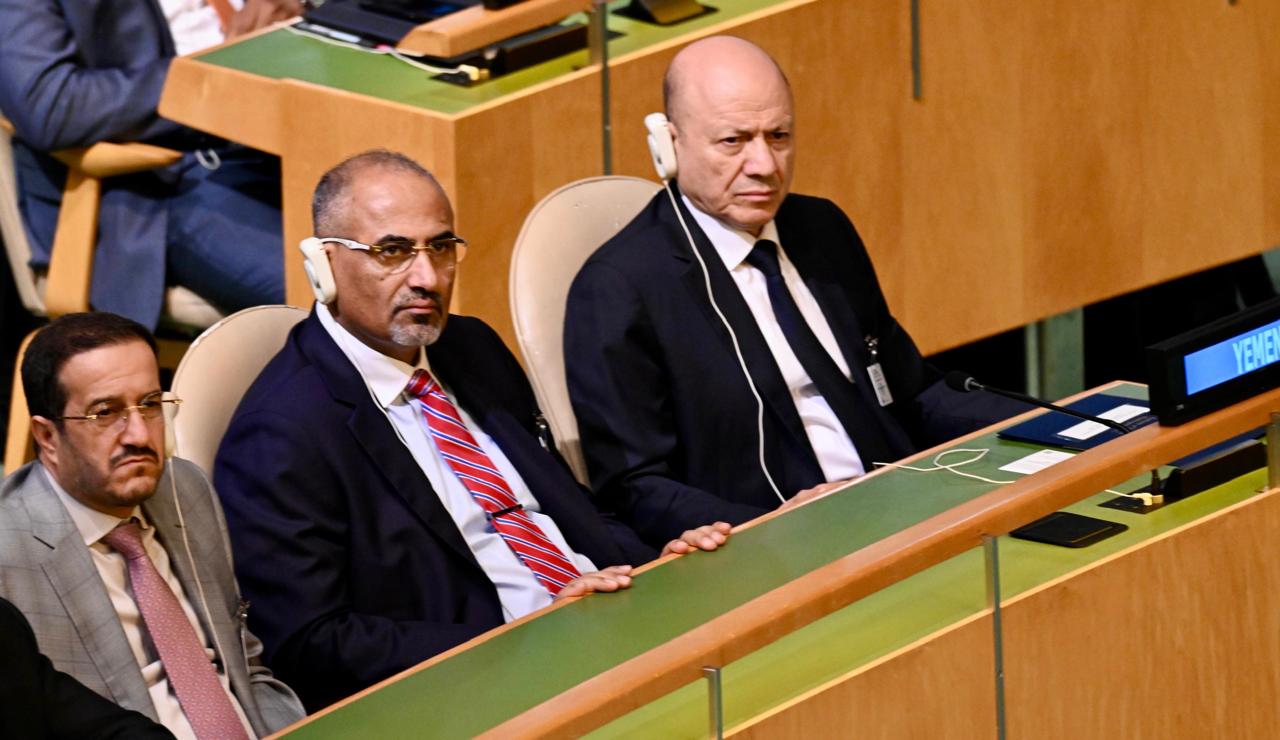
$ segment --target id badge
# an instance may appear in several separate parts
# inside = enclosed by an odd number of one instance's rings
[[[878,359],[878,338],[868,334],[864,339],[871,361],[867,367],[867,372],[878,401],[881,407],[885,407],[893,403],[892,395],[884,374]]]
[[[871,364],[867,367],[867,371],[877,398],[879,404],[883,407],[890,405],[893,401],[891,392],[879,363],[877,362]]]

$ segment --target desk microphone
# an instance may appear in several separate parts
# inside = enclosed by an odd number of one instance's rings
[[[945,383],[951,389],[961,392],[982,391],[1024,402],[1071,416],[1103,425],[1122,434],[1126,434],[1134,430],[1121,423],[1101,417],[1084,413],[1067,407],[1051,403],[1026,394],[984,385],[980,383],[970,375],[959,371],[953,371],[946,374]]]
[[[944,382],[951,389],[960,392],[982,391],[1002,396],[1103,425],[1122,434],[1128,434],[1135,429],[1115,421],[1085,413],[1022,393],[983,385],[970,375],[959,371],[951,371],[946,374]],[[1163,502],[1162,485],[1157,469],[1152,469],[1149,493],[1136,493],[1126,494],[1114,491],[1124,497],[1141,499],[1146,506]]]

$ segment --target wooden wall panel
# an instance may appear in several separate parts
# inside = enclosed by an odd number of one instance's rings
[[[601,168],[599,77],[595,71],[582,71],[559,81],[456,120],[454,132],[459,159],[454,195],[458,232],[473,244],[459,272],[464,290],[453,311],[481,317],[506,339],[508,347],[518,353],[509,307],[510,254],[527,214],[544,197],[563,184],[600,174]]]
[[[1018,21],[1022,3],[1012,6],[990,3],[926,3],[921,3],[922,99],[914,102],[907,94],[899,98],[906,111],[903,151],[903,240],[895,247],[904,254],[900,276],[881,278],[902,288],[895,301],[900,319],[926,353],[988,334],[1022,312],[1026,302],[1022,251],[1024,182],[1019,147],[1024,128],[1017,107],[1023,80],[1015,61],[1023,42]]]
[[[1248,32],[1252,34],[1251,42],[1259,57],[1260,90],[1262,111],[1259,126],[1262,132],[1263,201],[1264,213],[1264,237],[1272,247],[1280,244],[1280,83],[1280,44],[1276,44],[1276,29],[1280,27],[1280,0],[1244,3],[1242,9],[1249,19]]]
[[[1141,206],[1144,223],[1142,246],[1144,272],[1149,283],[1161,276],[1185,275],[1209,264],[1236,260],[1266,246],[1263,192],[1263,85],[1258,44],[1246,4],[1208,3],[1143,4],[1139,67],[1144,83],[1142,102]]]
[[[906,284],[901,318],[928,352],[1261,251],[1275,242],[1279,230],[1266,224],[1267,95],[1277,71],[1266,66],[1256,29],[1278,3],[1259,11],[1225,3],[1119,4],[1095,0],[1044,0],[1034,3],[924,4],[922,24],[924,100],[908,108],[904,169],[905,277],[886,280]]]
[[[1087,0],[1049,0],[1024,6],[1019,31],[1021,52],[1009,62],[1020,67],[1024,85],[1017,107],[1026,135],[1020,143],[1026,227],[1019,242],[1027,264],[1023,279],[1029,301],[1024,311],[1038,316],[1080,305],[1075,297],[1081,285],[1101,285],[1108,277],[1124,273],[1141,274],[1142,224],[1144,217],[1140,128],[1144,116],[1139,88],[1144,51],[1135,41],[1143,36],[1138,4]]]

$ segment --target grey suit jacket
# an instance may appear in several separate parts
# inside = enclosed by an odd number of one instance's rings
[[[154,706],[103,583],[69,514],[39,469],[41,463],[33,462],[12,473],[0,487],[0,595],[14,603],[31,622],[40,648],[58,668],[120,705],[157,719]],[[175,459],[169,464],[154,496],[143,506],[206,633],[214,637],[214,649],[235,694],[256,732],[262,736],[287,725],[305,715],[295,694],[260,663],[261,644],[247,629],[232,568],[230,547],[223,514],[208,479],[192,463]],[[174,474],[189,546],[184,541],[170,476]],[[201,585],[212,625],[201,606]]]

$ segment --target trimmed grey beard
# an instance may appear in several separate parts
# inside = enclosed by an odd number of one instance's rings
[[[409,347],[422,347],[432,345],[439,337],[443,328],[436,323],[427,323],[423,324],[413,323],[406,325],[393,323],[390,327],[390,339],[397,345]]]

